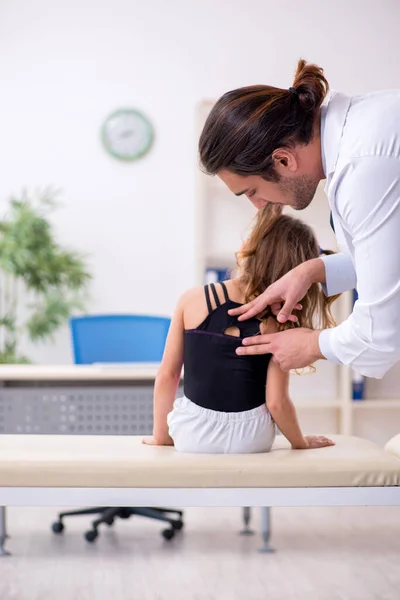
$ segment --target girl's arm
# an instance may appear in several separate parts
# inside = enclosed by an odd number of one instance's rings
[[[289,395],[289,373],[281,370],[278,364],[271,359],[268,369],[266,384],[266,401],[267,407],[273,419],[281,432],[288,440],[291,444],[293,449],[300,449],[317,448],[334,445],[334,442],[323,436],[303,436],[298,420],[296,409]],[[272,333],[276,326],[275,322],[269,323],[267,327],[265,333]]]
[[[153,437],[144,439],[143,443],[151,445],[173,445],[173,442],[169,435],[167,421],[167,416],[172,410],[177,390],[181,375],[183,362],[184,344],[183,308],[185,297],[183,295],[176,308],[171,323],[165,346],[162,362],[155,381],[154,396],[154,418]]]
[[[268,369],[266,388],[266,401],[267,407],[271,415],[282,434],[288,439],[294,449],[304,449],[308,447],[299,425],[296,410],[289,396],[289,373],[282,371],[277,363],[271,359]]]

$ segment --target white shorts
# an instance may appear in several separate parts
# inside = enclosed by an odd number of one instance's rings
[[[236,413],[226,413],[203,408],[195,404],[185,397],[176,400],[172,411],[168,416],[169,433],[174,442],[175,448],[178,452],[190,453],[219,454],[238,454],[268,452],[271,448],[276,434],[276,426],[265,404],[252,410]]]

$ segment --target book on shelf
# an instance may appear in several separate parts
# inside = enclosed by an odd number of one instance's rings
[[[230,272],[230,268],[207,268],[205,274],[205,284],[208,285],[211,283],[217,283],[221,281],[224,281],[231,278]]]

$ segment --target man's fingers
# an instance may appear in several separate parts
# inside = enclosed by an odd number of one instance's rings
[[[245,338],[242,343],[244,345],[236,349],[236,353],[239,355],[248,355],[267,354],[271,353],[271,347],[272,341],[274,334],[267,334],[269,335],[256,336]]]
[[[241,315],[245,313],[253,307],[256,301],[257,300],[254,300],[250,302],[234,309],[230,309],[228,312],[230,315],[235,316]]]
[[[282,302],[275,302],[270,305],[270,308],[273,314],[276,316],[278,315],[282,307]]]
[[[260,313],[264,310],[267,305],[265,302],[256,300],[252,302],[254,303],[248,304],[249,308],[240,315],[238,319],[239,321],[243,321],[251,318],[258,315]],[[247,307],[245,305],[243,308]]]
[[[298,322],[298,318],[297,316],[292,314],[291,316],[290,314],[287,320],[289,320],[291,322],[296,323]]]
[[[271,352],[271,346],[268,344],[262,344],[258,345],[254,345],[245,347],[241,347],[237,348],[236,353],[237,354],[242,356],[243,355],[257,355],[270,354]]]
[[[269,304],[269,299],[264,296],[256,299],[244,305],[228,311],[229,314],[233,316],[238,316],[238,321],[244,321],[260,314]],[[287,300],[283,306],[281,302],[274,302],[270,305],[272,313],[276,316],[279,322],[283,323],[289,320],[290,321],[296,323],[298,322],[298,317],[291,314],[293,310],[302,310],[302,305],[292,300]]]
[[[280,323],[284,323],[288,320],[296,306],[297,305],[295,300],[291,299],[286,299],[285,303],[284,304],[277,317],[277,319]]]
[[[263,294],[254,300],[240,307],[233,309],[229,310],[228,313],[233,316],[238,316],[238,321],[243,321],[258,315],[269,305],[270,299]]]
[[[299,320],[297,316],[290,313],[286,314],[286,318],[285,320],[281,320],[283,317],[283,313],[281,312],[285,309],[282,307],[282,303],[273,303],[271,306],[271,310],[274,315],[277,316],[279,322],[284,322],[289,321],[295,323]],[[292,311],[293,310],[302,310],[302,305],[298,303],[293,307]]]
[[[273,338],[275,334],[265,334],[263,335],[259,335],[250,337],[243,339],[242,343],[244,346],[259,345],[268,345],[272,343]]]

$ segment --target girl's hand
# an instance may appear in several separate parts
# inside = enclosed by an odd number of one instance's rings
[[[324,436],[310,435],[304,437],[306,444],[307,444],[306,449],[319,448],[336,445],[335,444],[335,442]]]
[[[157,439],[152,435],[153,436],[148,436],[142,439],[142,444],[146,445],[157,446],[173,446],[174,444],[173,440],[169,436],[166,438],[162,440],[161,439]]]

